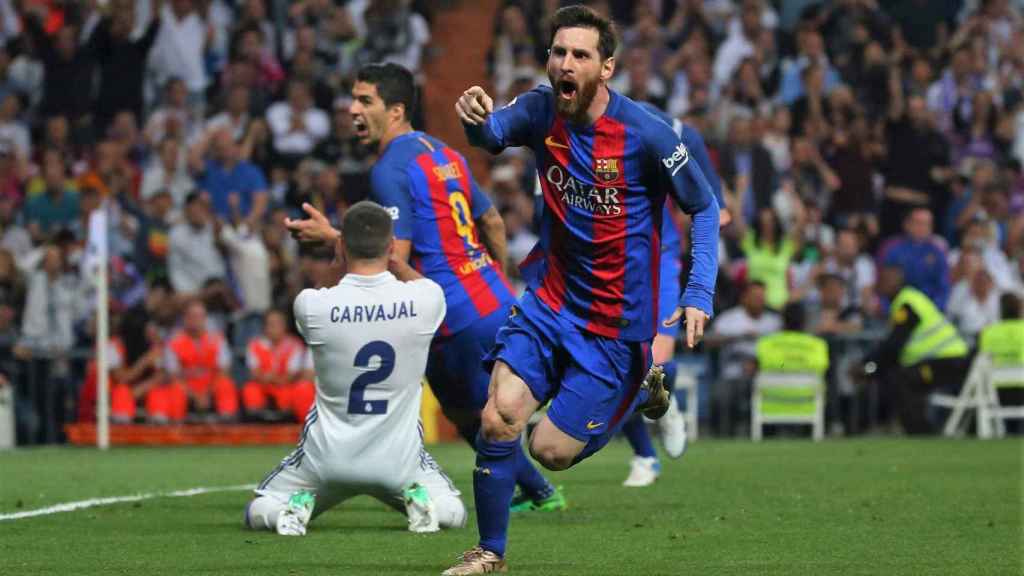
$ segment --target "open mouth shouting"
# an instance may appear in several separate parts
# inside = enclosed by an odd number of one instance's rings
[[[364,117],[362,116],[353,116],[353,126],[355,134],[359,140],[366,140],[369,136],[368,126]]]
[[[574,80],[566,79],[562,79],[557,82],[557,91],[560,98],[569,101],[574,100],[578,89],[577,85]]]

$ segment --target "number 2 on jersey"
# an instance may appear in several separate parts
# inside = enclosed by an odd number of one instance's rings
[[[394,368],[396,355],[392,346],[383,341],[374,341],[367,344],[357,352],[354,362],[356,368],[369,368],[371,359],[375,357],[380,357],[380,364],[376,369],[363,373],[353,381],[349,394],[348,409],[348,414],[382,415],[386,413],[388,404],[387,400],[364,400],[364,393],[367,387],[373,384],[382,382],[390,376]]]
[[[479,248],[479,244],[476,241],[474,224],[472,218],[472,213],[466,197],[461,191],[455,191],[450,193],[449,198],[449,204],[451,208],[451,214],[456,226],[456,232],[474,250]]]

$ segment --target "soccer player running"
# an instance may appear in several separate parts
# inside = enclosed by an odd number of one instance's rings
[[[245,511],[245,523],[249,528],[273,530],[282,535],[304,535],[310,518],[356,495],[370,495],[407,515],[409,531],[426,532],[465,525],[466,511],[459,492],[423,447],[419,416],[423,376],[431,340],[446,315],[443,289],[401,261],[390,258],[394,251],[391,217],[384,208],[369,201],[353,204],[344,217],[345,238],[336,240],[335,252],[345,275],[335,287],[303,290],[293,303],[296,326],[312,351],[316,375],[316,401],[307,416],[298,447],[260,483]]]
[[[370,199],[384,206],[395,221],[395,259],[411,262],[418,271],[444,288],[448,312],[436,335],[428,359],[426,376],[447,417],[454,423],[462,436],[474,446],[480,425],[480,414],[487,399],[490,376],[482,360],[494,344],[497,332],[506,319],[515,297],[502,269],[507,256],[505,230],[500,214],[478,187],[464,158],[440,140],[412,128],[410,120],[416,103],[416,91],[413,75],[405,68],[392,63],[364,65],[357,73],[350,110],[359,143],[380,155],[371,172]],[[558,510],[566,507],[563,494],[543,477],[520,447],[516,451],[516,480],[525,498],[524,507],[539,510]],[[312,206],[303,206],[311,218],[286,223],[302,240],[326,242],[340,234]]]
[[[678,211],[673,203],[666,199],[661,231],[659,318],[668,319],[674,312],[681,292],[682,255],[681,228],[678,221]],[[653,484],[660,474],[660,464],[642,415],[634,414],[624,426],[622,430],[634,452],[630,465],[630,472],[623,485],[627,487],[644,487]],[[720,209],[720,226],[725,226],[730,219],[721,190],[721,182],[711,163],[703,138],[695,128],[669,116],[652,104],[643,102],[644,109],[673,128],[711,186]],[[687,443],[686,424],[673,392],[668,411],[657,423],[663,445],[670,458],[680,458],[685,451]],[[655,363],[664,367],[666,387],[673,391],[677,368],[674,358],[676,341],[679,334],[679,324],[666,325],[660,322],[651,350]]]
[[[685,319],[687,346],[696,345],[710,316],[717,266],[718,205],[707,182],[670,126],[654,119],[636,103],[606,88],[614,71],[616,39],[612,23],[589,8],[573,5],[555,13],[547,69],[552,88],[540,87],[521,95],[501,110],[494,111],[492,100],[480,87],[470,87],[455,105],[471,143],[496,153],[509,146],[529,146],[536,154],[545,203],[540,240],[522,266],[528,289],[501,330],[488,359],[493,362],[492,379],[478,443],[474,484],[480,539],[445,575],[477,574],[508,570],[504,557],[519,438],[531,414],[550,398],[550,407],[531,435],[530,452],[548,469],[565,470],[603,447],[636,408],[657,418],[668,408],[668,395],[656,370],[644,377],[652,363],[650,348],[658,319],[660,228],[666,193],[671,193],[684,212],[692,215],[692,268],[685,291],[669,324]]]

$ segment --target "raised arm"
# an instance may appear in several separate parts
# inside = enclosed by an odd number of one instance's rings
[[[514,98],[509,104],[498,110],[493,110],[493,101],[481,87],[475,86],[464,92],[456,104],[456,110],[462,123],[470,144],[487,150],[493,154],[497,154],[507,147],[523,146],[530,144],[535,125],[542,125],[547,119],[547,103],[550,98],[549,89],[537,88]]]

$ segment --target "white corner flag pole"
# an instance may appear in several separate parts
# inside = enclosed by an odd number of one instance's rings
[[[108,349],[109,331],[108,276],[107,222],[108,202],[105,201],[91,213],[89,221],[89,236],[86,259],[91,262],[96,283],[96,342],[97,396],[96,417],[97,425],[97,447],[102,450],[109,449],[109,385],[107,353]]]

